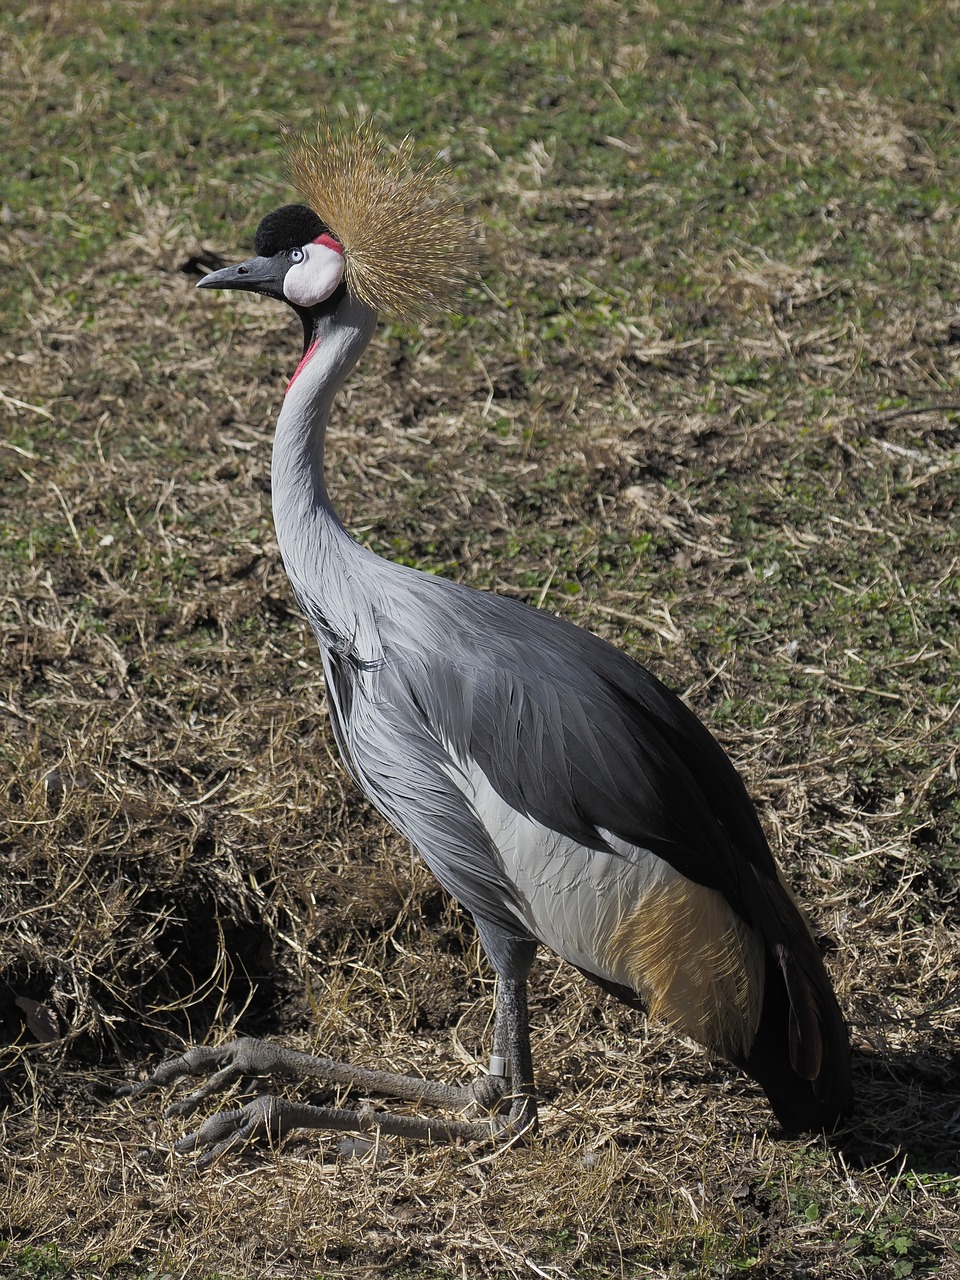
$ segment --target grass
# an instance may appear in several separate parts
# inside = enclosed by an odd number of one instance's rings
[[[933,3],[662,7],[645,3],[349,6],[67,1],[7,7],[0,22],[0,120],[6,133],[0,201],[0,702],[2,1150],[0,1274],[41,1277],[530,1277],[890,1277],[959,1274],[957,800],[960,587],[957,268],[958,15]],[[606,1001],[549,956],[538,965],[532,998],[544,1139],[503,1155],[387,1144],[352,1160],[316,1134],[221,1163],[201,1176],[167,1153],[178,1131],[155,1102],[115,1103],[112,1089],[184,1042],[241,1030],[397,1068],[461,1078],[484,1058],[493,991],[469,923],[359,798],[335,759],[315,648],[286,588],[268,508],[270,431],[296,351],[296,326],[260,300],[195,296],[198,260],[244,255],[259,216],[286,198],[276,153],[276,118],[308,123],[318,107],[373,113],[385,131],[446,152],[484,240],[483,274],[457,318],[417,330],[383,324],[340,405],[331,443],[333,488],[347,524],[380,554],[553,608],[626,647],[686,695],[742,768],[778,857],[810,912],[854,1032],[859,1115],[831,1141],[785,1139],[749,1081]]]

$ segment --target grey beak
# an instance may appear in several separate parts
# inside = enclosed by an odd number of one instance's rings
[[[277,255],[269,257],[255,257],[243,263],[213,272],[202,278],[197,284],[197,288],[226,289],[238,289],[257,293],[283,301],[283,280],[289,265],[284,256]]]

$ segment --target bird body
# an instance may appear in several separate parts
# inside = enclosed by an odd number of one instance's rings
[[[782,929],[770,929],[770,899],[794,926],[792,941],[820,980],[820,995],[833,1003],[812,939],[783,885],[738,777],[711,735],[662,685],[611,646],[545,613],[478,593],[448,590],[453,585],[423,574],[413,587],[400,567],[390,599],[403,601],[408,617],[381,616],[376,664],[365,669],[336,653],[325,657],[331,712],[342,753],[362,789],[386,818],[415,845],[441,884],[482,922],[512,936],[534,938],[617,995],[627,992],[652,1015],[731,1060],[745,1061],[756,1036],[765,990],[765,920],[772,947],[788,945]],[[809,1111],[818,1110],[814,1092],[798,1080],[798,1094],[809,1093]],[[784,1028],[782,1068],[789,1069],[789,1037]],[[708,796],[698,781],[706,771],[714,783]]]
[[[304,355],[287,390],[275,437],[272,480],[274,515],[285,571],[320,644],[332,725],[343,760],[366,797],[418,850],[443,887],[472,914],[501,986],[492,1063],[507,1061],[515,1095],[530,1095],[532,1080],[525,1002],[526,977],[538,943],[548,947],[608,991],[741,1066],[761,1082],[781,1122],[793,1129],[832,1126],[850,1109],[849,1051],[846,1030],[812,936],[777,868],[744,785],[725,753],[694,713],[642,666],[605,641],[547,612],[381,559],[350,537],[329,499],[324,472],[324,433],[336,390],[367,346],[377,322],[376,239],[349,223],[364,252],[362,288],[351,287],[350,247],[318,215],[317,185],[331,176],[322,130],[318,148],[300,144],[292,167],[313,208],[289,205],[261,222],[255,259],[202,280],[207,287],[246,288],[288,301],[304,323]],[[333,181],[342,210],[352,181],[366,200],[373,189],[387,205],[399,190],[408,227],[417,205],[394,171],[371,182],[350,156]],[[411,241],[430,244],[431,217],[441,229],[454,224],[429,181]],[[436,273],[422,280],[423,296],[440,296],[439,278],[449,284],[451,256],[440,245]],[[390,258],[389,289],[417,280]]]
[[[759,1026],[766,982],[765,953],[784,939],[763,937],[771,897],[788,920],[818,979],[823,971],[807,929],[786,890],[739,775],[703,724],[649,672],[613,646],[554,615],[380,558],[353,540],[337,517],[325,486],[323,458],[327,416],[338,386],[369,340],[377,315],[347,293],[304,343],[310,354],[288,389],[275,437],[273,475],[275,521],[285,568],[322,651],[331,718],[342,755],[359,786],[384,816],[415,845],[441,884],[489,928],[540,942],[609,990],[629,994],[652,1015],[734,1061],[747,1061]],[[819,997],[833,1003],[824,974]]]

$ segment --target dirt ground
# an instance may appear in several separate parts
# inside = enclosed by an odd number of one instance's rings
[[[245,4],[241,23],[213,4],[191,14],[159,2],[141,31],[133,8],[103,3],[84,17],[71,5],[17,9],[1,54],[11,179],[0,213],[7,333],[0,345],[0,889],[0,1160],[0,1272],[25,1276],[792,1277],[960,1275],[960,924],[957,916],[960,584],[956,139],[949,106],[953,54],[898,8],[843,5],[843,24],[752,5],[737,20],[706,4],[685,26],[652,6],[598,6],[559,23],[536,3],[464,22],[395,5],[388,63],[369,54],[372,11],[325,14],[325,47],[352,61],[371,107],[401,134],[418,123],[416,95],[377,98],[385,64],[427,89],[419,132],[447,150],[482,237],[483,269],[459,316],[414,328],[384,324],[338,403],[330,438],[329,482],[348,528],[381,555],[555,610],[626,648],[686,697],[741,768],[775,852],[811,919],[852,1030],[858,1113],[838,1135],[788,1139],[749,1079],[609,1000],[546,953],[532,979],[532,1022],[544,1129],[535,1144],[503,1152],[379,1141],[364,1150],[315,1133],[225,1159],[202,1173],[170,1151],[185,1122],[162,1119],[163,1099],[116,1100],[115,1090],[186,1044],[252,1034],[386,1068],[464,1080],[486,1063],[494,992],[470,922],[359,795],[335,755],[315,645],[287,587],[271,524],[271,426],[299,349],[296,323],[261,299],[196,295],[203,269],[245,256],[257,217],[284,199],[273,117],[314,108],[283,100],[280,55],[317,91],[331,75],[279,6]],[[258,67],[259,114],[222,82],[221,61]]]

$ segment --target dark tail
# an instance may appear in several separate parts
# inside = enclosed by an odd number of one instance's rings
[[[784,885],[757,876],[757,898],[754,925],[763,936],[766,954],[764,999],[757,1033],[749,1054],[736,1062],[762,1086],[780,1123],[789,1131],[832,1130],[853,1108],[848,1032],[823,963],[805,920]]]

